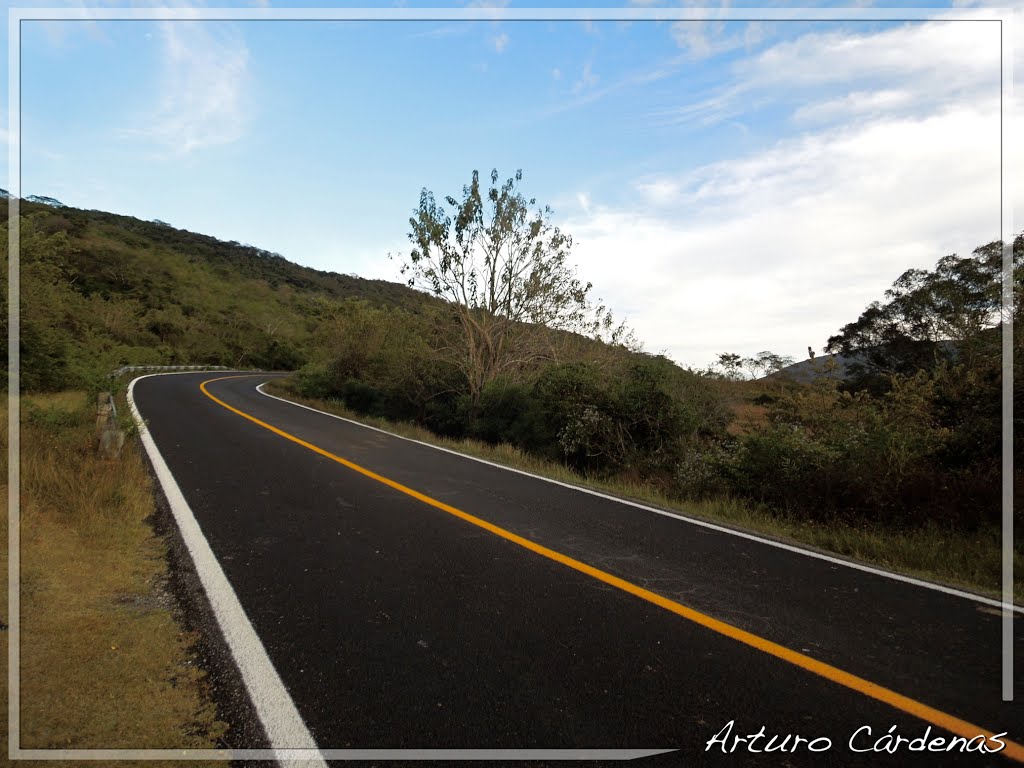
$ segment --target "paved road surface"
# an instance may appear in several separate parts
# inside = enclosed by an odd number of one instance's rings
[[[1001,702],[1000,621],[998,609],[663,516],[406,441],[265,396],[255,390],[268,376],[229,378],[199,386],[223,373],[144,377],[133,388],[138,409],[308,729],[320,748],[674,748],[679,752],[640,761],[646,764],[795,765],[1011,765],[1007,755],[1024,743],[1024,706]],[[1015,741],[1000,756],[946,752],[854,752],[848,742],[866,750],[891,729],[908,738],[949,738],[950,717]],[[830,739],[829,750],[752,754],[741,744],[728,754],[704,746],[732,720],[734,735],[771,734]],[[310,449],[310,445],[377,474],[392,486]],[[888,689],[878,701],[863,690],[872,684]],[[1018,671],[1024,665],[1020,631],[1015,644]],[[1024,675],[1017,674],[1015,689],[1024,696]],[[824,662],[823,675],[802,667]],[[393,484],[421,493],[418,499]]]

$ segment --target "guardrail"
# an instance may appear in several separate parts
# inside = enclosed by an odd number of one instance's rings
[[[103,392],[98,395],[97,404],[96,434],[98,453],[105,458],[112,460],[117,459],[124,444],[125,434],[118,424],[116,404],[111,392]],[[223,371],[232,369],[221,365],[131,365],[118,368],[109,374],[109,379],[115,379],[125,374],[148,371],[154,372],[171,371]]]
[[[110,378],[115,378],[126,373],[145,371],[183,371],[222,370],[231,370],[229,367],[219,365],[135,365],[133,366],[124,366],[115,370],[110,374]]]

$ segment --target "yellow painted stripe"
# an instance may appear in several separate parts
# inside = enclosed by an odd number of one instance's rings
[[[637,597],[715,632],[813,673],[830,681],[877,700],[954,734],[969,739],[981,736],[994,737],[995,732],[982,728],[913,699],[719,620],[613,575],[532,541],[374,472],[258,419],[226,403],[209,392],[206,385],[240,376],[231,376],[207,380],[200,385],[202,392],[212,400],[232,412],[280,436],[393,489],[463,520],[533,552]],[[1002,737],[1006,747],[999,754],[1024,764],[1024,746]]]

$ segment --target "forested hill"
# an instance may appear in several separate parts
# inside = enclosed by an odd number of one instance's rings
[[[159,220],[148,221],[101,211],[59,207],[23,200],[20,207],[23,215],[41,214],[46,217],[48,230],[67,232],[81,248],[80,257],[73,261],[84,279],[88,278],[92,290],[118,292],[124,287],[123,283],[109,278],[109,273],[128,266],[149,266],[145,253],[174,260],[183,258],[189,262],[206,264],[216,267],[222,276],[235,278],[251,278],[265,281],[272,287],[286,285],[300,291],[323,294],[333,298],[362,298],[382,303],[419,304],[423,295],[402,284],[313,269],[290,262],[281,255],[235,241],[223,241],[211,236],[179,229]],[[8,214],[7,206],[0,206],[0,221],[6,223]],[[139,259],[137,264],[125,263],[132,255]]]
[[[81,385],[101,372],[123,364],[203,363],[278,368],[295,368],[308,360],[315,346],[318,322],[352,300],[420,312],[433,299],[402,284],[310,269],[260,248],[179,229],[159,221],[148,221],[100,211],[75,209],[48,198],[21,200],[22,240],[21,247],[23,385],[32,390]],[[5,248],[8,206],[0,205]]]

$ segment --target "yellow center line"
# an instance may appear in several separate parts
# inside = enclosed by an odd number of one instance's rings
[[[226,403],[209,392],[206,385],[241,376],[227,376],[201,382],[200,388],[205,395],[224,408],[280,436],[408,496],[463,520],[533,552],[637,597],[717,633],[801,668],[842,686],[884,703],[958,736],[970,739],[982,736],[992,738],[995,733],[867,680],[719,620],[530,540],[376,473],[256,418]],[[1024,746],[1001,737],[994,745],[1006,744],[999,754],[1024,764]]]

